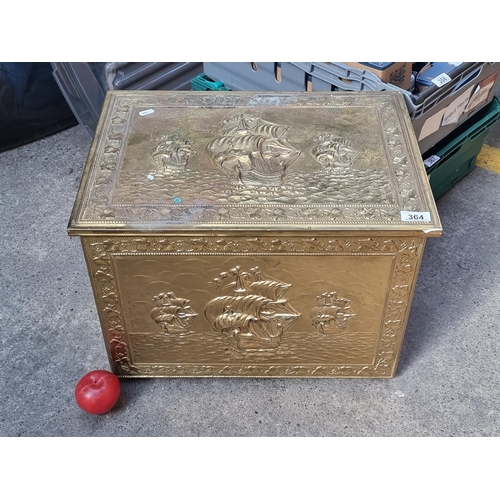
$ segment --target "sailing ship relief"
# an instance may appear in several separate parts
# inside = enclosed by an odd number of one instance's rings
[[[275,279],[264,277],[258,267],[252,268],[249,272],[243,271],[239,265],[227,272],[222,273],[212,282],[218,288],[225,279],[233,277],[235,279],[224,287],[225,294],[215,298],[208,303],[205,308],[205,316],[214,330],[229,337],[230,343],[238,352],[275,350],[279,345],[283,335],[301,315],[289,304],[288,299],[282,298],[291,285]]]
[[[329,334],[343,333],[349,320],[356,316],[350,309],[350,300],[337,296],[337,292],[325,292],[316,297],[317,305],[310,312],[310,316],[313,325],[316,329],[317,333],[320,333],[324,335]]]
[[[156,166],[159,172],[164,172],[182,170],[186,167],[192,154],[196,153],[192,146],[192,142],[183,138],[177,133],[162,135],[156,142],[156,143],[150,154],[151,159]]]
[[[322,134],[316,138],[316,145],[311,152],[316,159],[322,166],[327,168],[340,167],[350,167],[359,156],[361,152],[353,147],[349,140],[345,138],[340,138],[330,134]]]
[[[291,167],[299,157],[301,152],[291,144],[286,137],[288,128],[262,119],[257,116],[239,115],[222,122],[219,135],[206,146],[207,153],[211,160],[229,176],[233,183],[240,187],[248,185],[255,186],[280,186],[286,174],[287,169]]]
[[[189,300],[176,297],[172,291],[166,293],[161,293],[153,297],[153,300],[156,304],[151,312],[151,316],[158,325],[161,326],[166,334],[187,332],[189,330],[191,323],[198,314],[191,308]]]

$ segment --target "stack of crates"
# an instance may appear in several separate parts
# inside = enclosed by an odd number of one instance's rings
[[[473,149],[481,148],[488,129],[500,119],[494,111],[496,105],[493,101],[495,85],[499,82],[500,62],[433,63],[426,76],[417,80],[418,90],[413,91],[403,88],[409,79],[403,79],[406,83],[400,86],[382,81],[375,68],[384,68],[392,64],[400,68],[404,63],[283,62],[245,62],[225,63],[203,62],[204,77],[223,84],[227,89],[245,91],[395,91],[402,93],[405,100],[423,158],[427,159],[438,150],[442,154],[447,145],[456,144],[458,135],[468,144],[474,142]],[[432,168],[431,180],[440,178],[442,172],[448,168],[443,156]],[[436,196],[443,194],[446,182],[439,182],[440,186],[433,187]],[[450,179],[448,189],[459,179]],[[490,117],[484,119],[484,113]],[[466,171],[460,167],[460,173]],[[481,132],[476,133],[478,126]]]
[[[437,199],[475,168],[477,158],[482,148],[485,139],[491,127],[500,120],[500,100],[495,96],[492,101],[469,121],[465,122],[455,130],[448,137],[441,141],[428,151],[423,157],[433,195]]]

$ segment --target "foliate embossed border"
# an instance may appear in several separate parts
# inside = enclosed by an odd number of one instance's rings
[[[249,224],[257,226],[266,224],[353,225],[371,224],[392,225],[401,225],[401,211],[428,211],[431,198],[425,191],[417,171],[415,155],[409,148],[409,135],[400,102],[390,93],[344,93],[340,94],[306,93],[289,94],[239,93],[221,94],[216,92],[207,94],[199,92],[163,93],[114,91],[109,93],[108,113],[103,120],[100,141],[96,146],[95,153],[88,163],[88,181],[74,222],[76,226],[103,227],[115,225],[126,225],[139,226],[144,223],[169,226],[188,225],[234,225]],[[149,205],[113,206],[111,200],[120,162],[124,152],[132,114],[142,108],[173,107],[179,106],[243,108],[265,106],[314,107],[345,107],[370,106],[377,108],[386,153],[395,170],[390,172],[391,181],[397,184],[398,206],[362,205],[254,205],[168,206]],[[430,209],[434,219],[434,209]],[[423,223],[431,225],[435,222]]]
[[[425,239],[410,237],[302,237],[284,238],[269,236],[245,237],[110,237],[105,236],[81,238],[91,278],[111,367],[117,375],[125,377],[347,377],[391,377],[395,373],[409,313],[416,279],[423,252]],[[395,260],[386,301],[385,314],[374,363],[370,365],[296,364],[245,365],[241,363],[204,365],[185,363],[151,364],[132,364],[129,341],[120,304],[120,295],[113,265],[113,255],[168,255],[174,258],[189,255],[279,255],[284,253],[295,255],[393,255]]]

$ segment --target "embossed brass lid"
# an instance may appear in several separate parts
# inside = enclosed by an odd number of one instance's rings
[[[438,237],[441,233],[440,222],[406,106],[400,93],[378,92],[285,93],[225,92],[111,91],[107,96],[68,228],[69,235],[107,233],[150,233],[207,230],[256,231],[268,230],[291,231],[355,231],[366,230],[417,233]]]

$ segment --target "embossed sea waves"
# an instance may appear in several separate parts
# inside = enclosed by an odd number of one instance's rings
[[[281,186],[236,186],[221,170],[214,166],[210,168],[190,171],[189,165],[186,170],[157,173],[149,169],[142,172],[127,170],[120,172],[120,178],[115,188],[114,201],[118,203],[141,203],[159,205],[183,204],[187,205],[272,203],[285,204],[316,204],[320,205],[335,204],[391,204],[395,202],[387,172],[375,169],[357,170],[345,167],[338,167],[312,172],[291,168],[287,173]]]
[[[189,332],[184,334],[138,333],[130,334],[133,361],[137,364],[178,363],[241,365],[239,364],[257,364],[268,365],[276,363],[283,364],[353,364],[372,364],[375,356],[378,336],[376,332],[348,332],[341,334],[322,334],[310,332],[285,332],[278,348],[270,351],[251,351],[239,352],[230,345],[229,338],[214,332]]]

